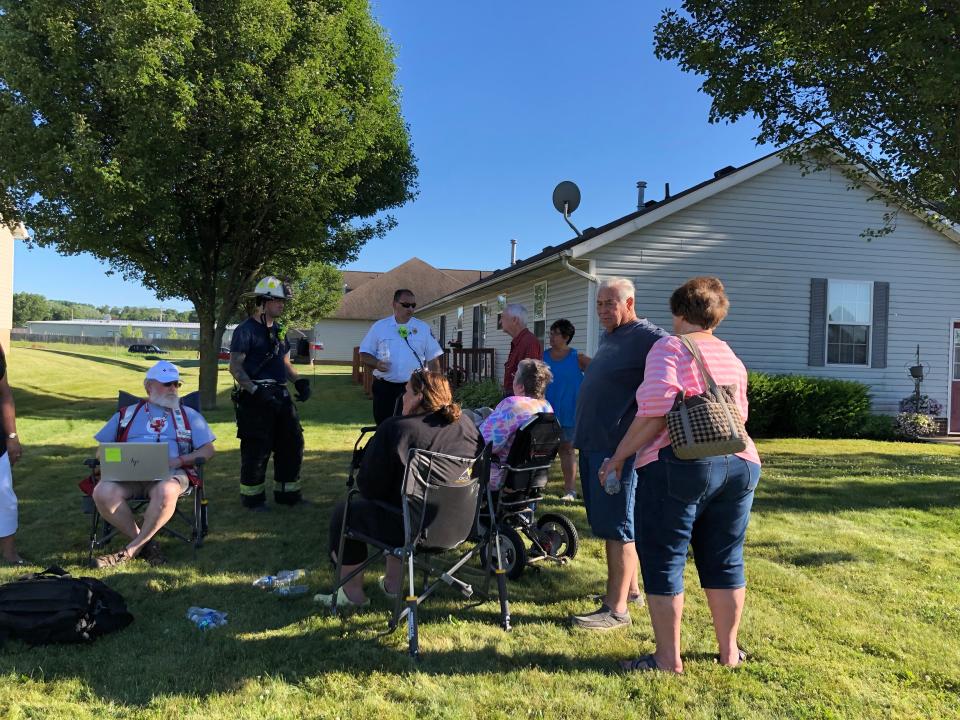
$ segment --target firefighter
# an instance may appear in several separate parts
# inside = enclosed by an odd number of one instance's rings
[[[267,276],[260,281],[253,292],[246,295],[257,298],[254,313],[234,330],[231,341],[229,369],[237,384],[234,395],[241,459],[240,485],[242,505],[254,512],[266,511],[266,467],[272,452],[274,460],[274,500],[276,504],[296,505],[302,502],[300,475],[304,444],[302,428],[287,385],[288,380],[293,382],[297,400],[304,403],[311,395],[309,379],[299,377],[290,360],[290,345],[279,319],[292,295],[289,286],[273,276]]]

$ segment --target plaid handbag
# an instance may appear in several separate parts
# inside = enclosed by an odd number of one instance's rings
[[[685,397],[682,392],[676,396],[673,407],[666,415],[668,433],[675,456],[680,459],[696,459],[742,452],[746,447],[746,430],[736,402],[736,386],[718,386],[705,367],[700,351],[695,342],[686,336],[679,337],[691,353],[707,386],[707,390],[699,395]]]

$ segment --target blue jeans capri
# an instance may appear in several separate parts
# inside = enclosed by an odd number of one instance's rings
[[[677,595],[684,591],[683,579],[688,547],[692,546],[701,585],[704,589],[737,589],[745,586],[743,545],[755,491],[760,475],[760,466],[734,455],[727,455],[695,460],[676,459],[671,447],[661,449],[658,460],[640,468],[636,491],[637,523],[637,547],[645,592],[654,595]]]
[[[621,474],[621,491],[610,496],[600,485],[598,473],[604,460],[614,453],[610,453],[581,450],[579,454],[579,467],[583,499],[587,514],[588,521],[595,536],[602,539],[624,542],[634,542],[634,505],[636,497],[636,489],[637,475],[633,468],[633,460],[625,462]]]

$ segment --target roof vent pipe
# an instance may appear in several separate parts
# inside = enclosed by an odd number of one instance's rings
[[[647,185],[646,181],[641,181],[636,182],[638,200],[637,201],[637,210],[642,210],[644,206],[644,192]]]
[[[667,183],[665,183],[664,194],[664,198],[665,200],[670,198],[670,185],[667,181]]]
[[[517,239],[511,239],[511,247],[510,266],[515,265],[517,261],[516,257],[517,253]]]

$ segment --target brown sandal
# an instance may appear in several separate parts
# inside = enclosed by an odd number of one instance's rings
[[[118,552],[97,557],[92,560],[91,567],[99,569],[118,566],[133,559],[128,553],[125,547],[124,549]]]

